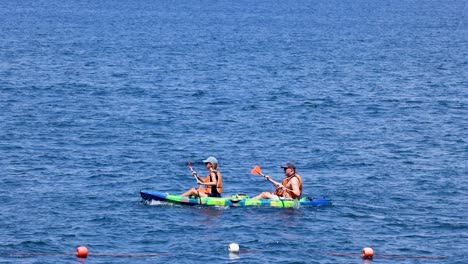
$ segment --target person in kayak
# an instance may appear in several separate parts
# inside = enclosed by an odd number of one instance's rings
[[[209,157],[205,160],[203,160],[208,171],[209,171],[208,175],[204,179],[198,175],[196,171],[192,171],[192,173],[197,179],[197,184],[206,186],[206,188],[202,186],[198,188],[193,188],[182,194],[182,196],[210,197],[221,197],[222,191],[222,177],[221,172],[217,171],[218,165],[218,160],[214,157]]]
[[[280,167],[284,170],[285,177],[281,183],[272,180],[270,176],[266,175],[265,176],[266,179],[275,185],[276,189],[274,193],[268,192],[263,192],[252,199],[278,199],[282,198],[299,199],[302,194],[302,180],[300,176],[296,172],[296,168],[295,163],[289,162]]]

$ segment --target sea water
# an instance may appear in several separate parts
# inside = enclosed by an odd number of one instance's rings
[[[0,263],[77,263],[73,253],[78,246],[88,246],[89,258],[77,262],[103,263],[364,263],[358,256],[363,247],[373,247],[375,254],[374,263],[468,263],[468,145],[467,140],[468,110],[468,10],[466,1],[242,1],[161,1],[155,0],[103,1],[4,0],[0,5]],[[139,191],[146,188],[176,194],[197,186],[187,166],[188,159],[202,176],[206,173],[202,160],[210,156],[216,156],[224,179],[224,194],[245,193],[251,196],[274,189],[270,183],[249,172],[256,165],[278,182],[284,177],[280,165],[292,160],[303,179],[305,195],[333,198],[334,207],[286,209],[184,207],[142,203]],[[232,242],[240,245],[240,254],[229,254],[228,247]],[[423,257],[429,258],[388,258],[388,255]]]

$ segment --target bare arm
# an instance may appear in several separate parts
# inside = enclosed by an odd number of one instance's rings
[[[192,171],[192,175],[194,175],[196,177],[198,185],[199,184],[203,184],[204,180],[204,179],[200,177],[196,171]]]
[[[271,177],[267,175],[263,176],[265,177],[265,179],[272,183],[276,188],[278,188],[282,186],[282,184],[278,182],[273,180],[272,178],[271,180]]]

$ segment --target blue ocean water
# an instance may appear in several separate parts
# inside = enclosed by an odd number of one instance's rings
[[[468,263],[468,147],[466,130],[468,123],[468,10],[466,1],[333,1],[184,1],[103,1],[4,0],[0,5],[0,263],[263,263]],[[203,172],[203,158],[217,156],[224,176],[224,194],[241,193],[255,195],[274,186],[248,173],[257,164],[277,181],[283,177],[279,164],[293,160],[304,180],[304,194],[333,198],[335,206],[315,209],[195,208],[143,204],[138,193],[143,188],[179,194],[196,185],[186,165],[190,159],[196,171]],[[377,254],[373,261],[363,261],[357,255],[337,256],[329,254],[356,254],[369,245]],[[77,260],[71,253],[80,245],[87,246],[91,255],[85,260]],[[238,243],[242,251],[238,256],[227,253],[228,244]]]

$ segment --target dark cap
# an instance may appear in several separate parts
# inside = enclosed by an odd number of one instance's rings
[[[284,169],[287,168],[291,168],[295,170],[296,168],[295,164],[291,162],[289,162],[285,164],[280,167]]]

